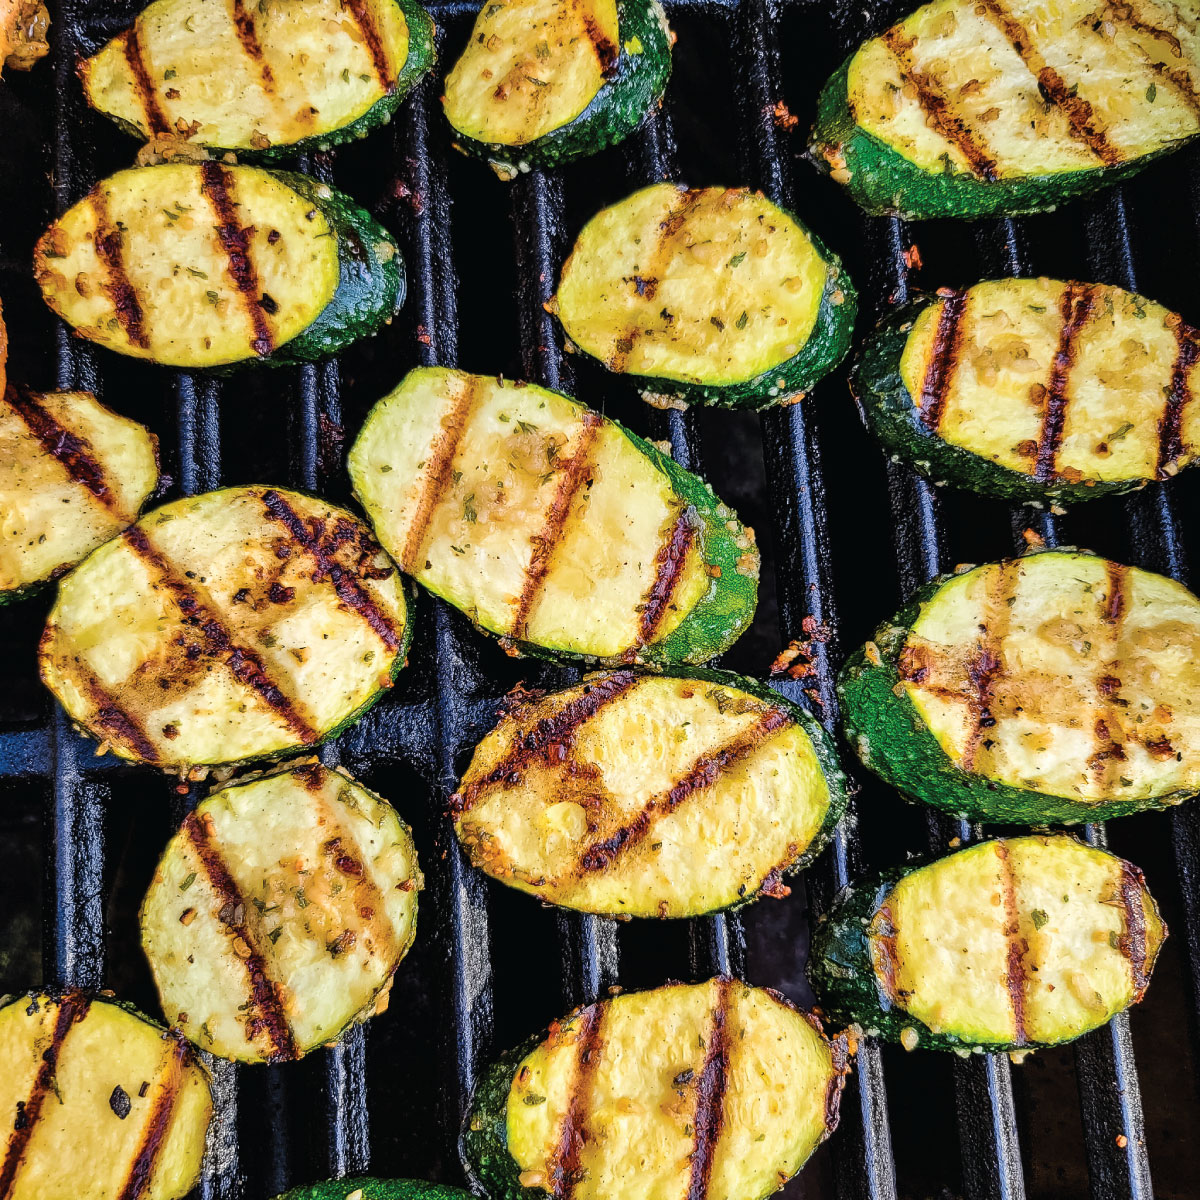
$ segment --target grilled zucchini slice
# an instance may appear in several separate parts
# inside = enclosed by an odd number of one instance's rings
[[[839,682],[847,739],[870,769],[911,797],[962,817],[1033,824],[1095,821],[1179,803],[1200,791],[1200,601],[1175,580],[1075,551],[1045,551],[941,577],[927,586],[846,663]]]
[[[422,883],[410,830],[388,803],[342,774],[313,763],[218,791],[202,802],[170,841],[156,869],[141,909],[141,937],[168,1020],[200,1047],[224,1058],[253,1062],[292,1060],[336,1038],[350,1023],[367,1019],[415,937],[418,891]]]
[[[0,1000],[0,1111],[5,1112],[7,1146],[0,1150],[0,1194],[8,1200],[77,1200],[84,1196],[126,1197],[130,1200],[173,1200],[188,1193],[198,1180],[212,1104],[208,1077],[187,1042],[129,1007],[75,990],[52,994],[35,992]]]
[[[624,994],[577,1010],[499,1060],[480,1078],[460,1143],[470,1184],[496,1200],[536,1200],[547,1195],[585,1200],[626,1200],[648,1196],[674,1200],[710,1195],[728,1200],[757,1200],[782,1186],[836,1126],[846,1067],[845,1038],[826,1039],[816,1018],[798,1010],[777,993],[722,976],[696,985],[672,984],[645,992]]]
[[[624,671],[591,677],[586,682],[509,710],[480,745],[451,802],[457,833],[473,864],[509,885],[565,907],[608,915],[689,917],[789,893],[781,878],[814,860],[845,811],[847,791],[834,746],[818,721],[768,688],[727,672],[689,671],[647,677]]]
[[[701,480],[623,427],[555,391],[442,368],[415,369],[371,411],[349,456],[350,477],[382,543],[398,564],[431,591],[464,610],[478,626],[503,638],[506,647],[561,660],[674,663],[703,661],[726,649],[751,621],[756,601],[759,557],[752,536]]]
[[[46,230],[35,250],[35,273],[47,304],[83,336],[120,353],[183,369],[213,368],[247,360],[289,365],[326,357],[375,332],[396,313],[404,297],[403,264],[396,246],[382,226],[341,193],[301,175],[214,162],[169,164],[121,171],[102,182]]]
[[[155,509],[91,555],[62,581],[40,644],[41,677],[74,719],[121,758],[173,768],[279,757],[312,747],[352,724],[390,685],[405,661],[410,631],[403,583],[362,522],[321,500],[282,489],[242,486],[185,498]]]
[[[815,933],[808,971],[827,1019],[839,1026],[856,1022],[870,1033],[915,1048],[1003,1051],[1054,1045],[1073,1040],[1142,999],[1167,930],[1138,867],[1064,834],[987,841],[923,865],[906,865],[847,888]]]
[[[534,167],[550,168],[596,152],[627,137],[661,99],[670,71],[672,38],[659,0],[487,0],[481,9],[465,49],[446,78],[443,105],[461,151],[486,159],[503,179]]]
[[[979,217],[1040,211],[1124,179],[1191,140],[1200,129],[1200,17],[1193,0],[1181,5],[1149,0],[1099,6],[1086,0],[935,0],[863,45],[834,74],[822,91],[809,154],[868,212],[913,218]]]
[[[1195,458],[1200,440],[1200,412],[1191,402],[1193,383],[1200,384],[1200,334],[1177,315],[1140,296],[1115,287],[1040,279],[1002,279],[920,300],[890,318],[869,341],[852,375],[851,386],[868,422],[888,450],[934,480],[1017,501],[1064,504],[1127,491],[1175,474]]]
[[[856,309],[856,293],[840,262],[795,217],[748,189],[694,188],[659,182],[598,213],[584,226],[563,269],[554,308],[571,342],[613,371],[632,375],[651,404],[705,403],[732,408],[759,408],[793,402],[841,361],[849,347]]]
[[[154,0],[129,27],[77,67],[88,102],[142,139],[165,136],[264,160],[305,150],[321,150],[362,136],[386,122],[434,61],[433,24],[416,0],[262,0],[258,3],[211,4],[190,0]]]
[[[25,597],[44,583],[63,574],[94,549],[132,523],[159,481],[157,439],[143,426],[109,410],[87,392],[36,393],[10,384],[0,402],[0,604]]]
[[[406,1179],[387,1180],[365,1177],[355,1177],[327,1181],[291,1189],[276,1200],[472,1200],[471,1194],[455,1188],[429,1182]]]

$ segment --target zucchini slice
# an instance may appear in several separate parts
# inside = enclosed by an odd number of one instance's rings
[[[809,153],[815,163],[833,176],[867,212],[911,218],[979,217],[1040,211],[1124,179],[1191,140],[1200,130],[1200,29],[1194,7],[1149,0],[1097,7],[1091,0],[935,0],[861,46],[822,89]]]
[[[434,61],[433,24],[417,0],[267,0],[213,4],[190,0],[154,0],[131,24],[94,55],[79,62],[78,71],[88,101],[128,131],[144,139],[163,136],[266,160],[283,154],[322,149],[357,138],[384,124]]]
[[[403,264],[398,249],[384,228],[343,194],[301,175],[205,161],[197,164],[177,163],[122,171],[102,181],[43,234],[34,252],[35,273],[47,304],[83,336],[118,352],[182,369],[211,368],[251,359],[271,364],[293,364],[331,356],[359,338],[372,335],[398,311],[404,292]]]
[[[0,1149],[0,1194],[8,1200],[77,1200],[85,1196],[125,1197],[131,1200],[174,1200],[187,1194],[198,1181],[212,1105],[208,1075],[185,1040],[127,1006],[72,990],[53,994],[33,992],[0,1000],[0,1111],[5,1113],[7,1145]]]
[[[506,712],[497,728],[482,741],[451,802],[457,834],[473,864],[509,885],[565,907],[607,915],[689,917],[747,903],[763,895],[788,895],[781,878],[812,862],[846,809],[847,787],[830,737],[808,713],[762,685],[726,672],[694,671],[647,677],[624,671],[600,676]]]
[[[0,7],[0,57],[5,67],[20,70],[29,70],[49,52],[48,31],[50,20],[46,5],[39,0],[6,0]]]
[[[783,1186],[836,1126],[847,1057],[845,1037],[827,1040],[816,1018],[797,1009],[777,993],[722,976],[696,985],[670,984],[647,992],[627,993],[577,1010],[497,1061],[479,1080],[460,1142],[469,1183],[495,1200],[537,1200],[548,1195],[576,1200],[633,1200],[647,1196],[676,1200],[709,1195],[730,1200],[758,1200]]]
[[[364,1177],[331,1180],[291,1189],[276,1200],[473,1200],[471,1194],[456,1188],[424,1181],[406,1179],[386,1180]]]
[[[671,36],[660,0],[487,0],[481,9],[465,49],[446,78],[443,104],[448,121],[457,133],[456,148],[487,160],[503,179],[535,166],[551,168],[616,144],[637,128],[664,92],[671,65]]]
[[[960,817],[1031,824],[1095,821],[1180,803],[1200,790],[1200,600],[1172,579],[1075,551],[1043,551],[941,577],[927,586],[847,662],[839,680],[847,739],[867,767],[907,795]]]
[[[703,661],[725,650],[751,622],[756,601],[759,558],[752,536],[701,480],[619,424],[554,391],[443,368],[416,368],[372,409],[349,456],[350,479],[383,545],[399,565],[430,590],[465,611],[478,626],[503,638],[506,647],[561,660],[670,663]]]
[[[659,182],[598,213],[583,228],[563,269],[554,308],[571,342],[613,371],[632,375],[652,404],[704,403],[733,408],[761,408],[795,401],[841,361],[849,347],[856,309],[856,293],[840,262],[792,215],[748,189],[694,188]]]
[[[1200,440],[1200,407],[1191,404],[1193,384],[1200,384],[1200,333],[1164,307],[1116,287],[1041,279],[999,279],[919,301],[891,317],[869,341],[853,372],[851,386],[866,418],[888,450],[930,478],[1010,500],[1062,504],[1128,491],[1174,475],[1195,458]]]
[[[92,554],[61,582],[40,645],[41,677],[75,720],[121,758],[173,768],[279,757],[314,747],[353,723],[388,688],[405,661],[410,632],[404,584],[363,523],[321,500],[282,489],[240,486],[181,499],[154,510]]]
[[[1040,835],[984,842],[923,865],[897,868],[847,889],[815,933],[809,973],[827,1019],[839,1026],[856,1022],[870,1033],[915,1048],[1002,1051],[1061,1044],[1096,1028],[1142,998],[1167,931],[1137,866],[1066,835]]]
[[[10,384],[0,401],[0,604],[25,597],[40,585],[63,574],[87,554],[132,523],[159,481],[157,439],[141,425],[109,410],[87,392],[36,393]]]
[[[313,763],[218,791],[201,803],[167,845],[140,909],[142,942],[168,1019],[198,1046],[224,1058],[253,1062],[292,1060],[336,1038],[349,1024],[369,1018],[415,935],[418,891],[422,884],[411,833],[390,805],[343,774]]]

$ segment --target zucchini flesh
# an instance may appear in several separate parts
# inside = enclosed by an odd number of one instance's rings
[[[564,266],[554,306],[570,341],[614,371],[634,375],[652,402],[691,401],[734,407],[761,407],[795,401],[846,355],[857,304],[854,290],[840,263],[792,216],[762,196],[744,189],[691,189],[670,182],[649,186],[599,213],[586,224]]]
[[[0,56],[4,66],[20,70],[29,70],[49,52],[48,31],[50,21],[47,7],[39,0],[7,0],[0,16]]]
[[[209,4],[190,0],[154,0],[127,29],[78,66],[88,102],[138,136],[182,138],[199,145],[270,157],[273,146],[295,151],[327,147],[357,136],[386,121],[433,60],[432,22],[415,0],[264,0],[260,3]]]
[[[860,1026],[911,1048],[1007,1050],[1061,1044],[1094,1029],[1142,998],[1167,931],[1139,870],[1128,862],[1065,835],[1025,837],[984,842],[920,867],[905,867],[855,886],[843,895],[815,936],[810,974],[829,1020]]]
[[[188,1193],[198,1180],[212,1104],[208,1076],[185,1040],[124,1006],[76,991],[9,997],[0,1010],[0,1110],[18,1116],[0,1153],[0,1194],[11,1200],[77,1200],[81,1196],[128,1197],[132,1200],[173,1200]]]
[[[603,914],[670,917],[694,916],[747,902],[761,895],[786,895],[780,877],[810,862],[821,849],[846,806],[845,784],[832,744],[817,722],[776,694],[735,675],[717,672],[647,677],[617,671],[510,710],[477,749],[451,803],[458,835],[473,864],[509,885],[565,907]]]
[[[1200,722],[1195,661],[1200,653],[1200,600],[1171,579],[1079,552],[1047,551],[975,568],[934,582],[847,663],[840,682],[847,737],[867,766],[913,798],[965,817],[1029,823],[1092,821],[1180,803],[1200,790]]]
[[[144,427],[109,410],[87,392],[35,393],[10,385],[0,402],[0,603],[23,596],[39,584],[60,575],[132,522],[158,483],[157,439]]]
[[[836,1125],[846,1057],[845,1039],[826,1040],[816,1019],[796,1009],[777,994],[725,977],[694,985],[672,984],[645,992],[624,994],[576,1011],[490,1068],[477,1088],[461,1143],[469,1181],[498,1200],[545,1196],[623,1200],[651,1195],[667,1200],[710,1195],[735,1200],[756,1200],[783,1186]]]
[[[203,801],[166,846],[141,909],[142,942],[168,1019],[198,1046],[222,1057],[251,1062],[294,1059],[333,1039],[355,1020],[366,1019],[414,939],[420,876],[411,834],[390,805],[342,774],[314,763],[220,791]]]
[[[1075,502],[1127,490],[1173,475],[1193,460],[1200,437],[1200,413],[1191,402],[1193,385],[1200,383],[1200,339],[1178,315],[1137,295],[1106,285],[1057,282],[1043,278],[994,280],[919,303],[890,320],[873,338],[853,374],[855,393],[884,444],[932,478],[1017,500]]]
[[[871,213],[899,213],[911,217],[980,216],[1037,211],[1127,177],[1157,157],[1178,148],[1200,131],[1200,24],[1195,7],[1142,0],[1098,9],[1086,0],[983,0],[936,0],[862,46],[830,80],[819,101],[811,154]]]
[[[563,395],[545,389],[442,368],[414,369],[369,415],[349,457],[350,477],[382,543],[401,568],[511,646],[565,658],[702,662],[728,646],[751,620],[756,596],[758,558],[751,535],[702,483],[636,436]]]
[[[459,1189],[429,1182],[406,1179],[387,1180],[365,1177],[355,1177],[331,1180],[291,1189],[276,1200],[471,1200],[470,1194]]]
[[[407,604],[401,580],[362,522],[322,501],[278,488],[228,488],[176,501],[147,514],[121,536],[100,547],[62,581],[39,648],[42,677],[73,718],[122,758],[172,767],[188,764],[226,764],[293,753],[336,735],[379,697],[404,663],[409,635]]]

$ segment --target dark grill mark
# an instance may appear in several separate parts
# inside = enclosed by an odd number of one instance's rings
[[[1138,868],[1127,862],[1121,862],[1120,892],[1124,915],[1124,931],[1118,943],[1121,952],[1129,962],[1132,983],[1135,990],[1135,1002],[1140,1001],[1148,985],[1149,979],[1147,972],[1146,920],[1143,905],[1144,877]]]
[[[367,0],[345,0],[344,7],[354,18],[371,57],[376,75],[385,92],[390,91],[395,82],[391,72],[386,51],[379,31]]]
[[[113,739],[122,743],[132,750],[140,760],[153,764],[160,762],[159,751],[149,739],[139,719],[121,707],[115,698],[79,657],[71,662],[69,671],[76,682],[86,693],[92,709],[88,724],[99,728]]]
[[[241,938],[248,951],[247,956],[233,955],[244,963],[249,980],[251,1008],[247,1012],[245,1025],[247,1038],[253,1041],[261,1033],[265,1033],[271,1048],[269,1056],[272,1060],[288,1060],[300,1057],[285,1012],[283,988],[269,977],[265,960],[255,943],[245,919],[246,905],[217,848],[212,844],[204,818],[193,812],[184,820],[183,831],[194,849],[220,904],[218,919],[233,936]]]
[[[1060,302],[1061,325],[1058,344],[1052,363],[1043,413],[1034,473],[1037,480],[1046,481],[1053,479],[1056,473],[1056,461],[1065,425],[1068,379],[1075,360],[1078,338],[1093,309],[1095,297],[1094,290],[1089,286],[1071,283],[1065,289]]]
[[[167,1035],[172,1044],[147,1126],[124,1186],[118,1196],[118,1200],[138,1200],[148,1189],[162,1146],[166,1136],[182,1084],[183,1071],[191,1057],[188,1044],[179,1033],[173,1031]]]
[[[119,320],[131,344],[143,349],[149,349],[149,342],[144,326],[144,313],[136,291],[125,270],[123,254],[123,236],[120,230],[110,223],[106,196],[101,184],[93,190],[89,199],[96,217],[95,245],[97,256],[105,268],[107,290]]]
[[[656,561],[655,578],[646,596],[639,623],[638,641],[641,646],[652,642],[669,608],[680,581],[689,551],[698,534],[697,519],[689,507],[682,512],[673,527],[670,537],[660,548]]]
[[[557,1144],[549,1165],[551,1192],[560,1200],[569,1200],[581,1176],[583,1143],[588,1139],[586,1126],[592,1093],[592,1082],[603,1052],[602,1025],[605,1006],[601,1003],[582,1009],[579,1014],[580,1029],[574,1044],[576,1055],[575,1070],[566,1111],[563,1116]]]
[[[1029,948],[1020,934],[1020,926],[1016,895],[1016,882],[1007,844],[999,840],[994,843],[1000,866],[1000,883],[1005,916],[1004,934],[1007,940],[1006,985],[1013,1013],[1014,1043],[1021,1046],[1027,1042],[1024,953]]]
[[[1105,18],[1121,23],[1133,32],[1147,35],[1167,42],[1173,57],[1182,59],[1184,51],[1178,37],[1166,30],[1140,19],[1134,15],[1131,4],[1108,5]],[[1200,115],[1200,95],[1189,73],[1183,68],[1173,69],[1164,62],[1158,61],[1138,45],[1146,65],[1171,84],[1187,105]]]
[[[901,1005],[897,981],[897,975],[900,963],[897,947],[897,932],[892,911],[886,904],[879,908],[872,922],[871,938],[878,947],[877,979],[887,1000],[893,1005]],[[878,978],[881,971],[883,978]]]
[[[1004,675],[1003,644],[1007,633],[1012,606],[1007,602],[1015,596],[1020,578],[1020,564],[1010,560],[1000,564],[989,609],[985,615],[985,626],[978,645],[966,664],[969,712],[972,724],[964,747],[962,762],[963,769],[969,771],[974,767],[978,753],[985,738],[984,731],[994,727],[997,722],[991,707],[997,685]]]
[[[1189,377],[1200,355],[1200,345],[1197,340],[1197,332],[1181,322],[1175,329],[1178,346],[1170,384],[1163,413],[1158,424],[1158,445],[1155,476],[1160,479],[1168,478],[1167,465],[1178,461],[1185,454],[1181,436],[1183,412],[1192,399]]]
[[[1105,624],[1110,627],[1112,653],[1106,664],[1108,670],[1097,678],[1098,708],[1092,728],[1099,748],[1087,760],[1089,768],[1097,774],[1102,774],[1108,761],[1123,762],[1128,759],[1122,744],[1113,737],[1113,730],[1121,730],[1122,724],[1119,707],[1126,703],[1119,698],[1121,683],[1119,676],[1111,673],[1120,669],[1120,650],[1121,626],[1127,607],[1128,567],[1110,561],[1106,563],[1107,584],[1102,617]]]
[[[716,982],[717,1004],[712,1014],[712,1025],[709,1035],[704,1064],[698,1081],[694,1119],[694,1144],[686,1200],[706,1200],[714,1157],[723,1122],[725,1093],[728,1080],[730,1054],[728,1024],[733,980],[720,977]]]
[[[273,335],[260,300],[262,293],[250,246],[250,231],[240,225],[232,195],[232,179],[227,169],[217,162],[207,161],[201,164],[202,190],[209,200],[217,219],[216,232],[227,259],[226,266],[228,275],[243,297],[244,307],[254,330],[250,345],[255,354],[261,357],[269,355],[274,347]]]
[[[593,48],[602,75],[607,79],[615,72],[619,61],[619,50],[616,44],[604,34],[592,14],[586,11],[581,14],[588,39]]]
[[[253,60],[259,71],[265,91],[273,91],[274,83],[273,73],[270,66],[265,60],[261,44],[258,39],[253,12],[247,10],[244,0],[232,0],[232,16],[240,42],[247,56]]]
[[[839,1120],[841,1096],[845,1085],[845,1079],[849,1069],[848,1065],[849,1057],[848,1042],[845,1034],[840,1034],[830,1040],[831,1066],[831,1075],[826,1091],[824,1111],[826,1129],[829,1134],[836,1129]]]
[[[156,90],[145,63],[140,37],[139,21],[135,21],[126,32],[122,40],[122,49],[132,77],[133,86],[145,114],[149,130],[152,135],[160,135],[169,131],[169,125],[159,104]]]
[[[952,380],[958,364],[962,341],[967,300],[967,292],[960,290],[945,298],[939,317],[919,400],[919,414],[926,427],[935,432],[940,428]]]
[[[74,1024],[85,1018],[91,1002],[79,991],[69,991],[62,995],[57,1012],[50,1045],[44,1052],[28,1098],[21,1109],[21,1118],[9,1136],[4,1158],[0,1166],[0,1200],[8,1200],[13,1193],[16,1178],[42,1109],[47,1094],[51,1089],[63,1043]]]

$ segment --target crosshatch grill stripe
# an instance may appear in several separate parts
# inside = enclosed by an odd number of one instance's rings
[[[169,132],[170,127],[158,102],[156,89],[147,68],[141,43],[140,19],[136,19],[122,38],[122,49],[133,80],[134,88],[145,114],[150,133],[155,136]]]
[[[724,1114],[724,1100],[728,1082],[730,1059],[730,1046],[728,1026],[733,980],[721,977],[716,983],[717,1004],[712,1014],[712,1023],[704,1062],[696,1087],[696,1107],[693,1121],[694,1145],[686,1200],[706,1200],[718,1141],[722,1130]]]
[[[576,1057],[574,1073],[566,1111],[562,1119],[558,1140],[549,1169],[551,1188],[558,1200],[568,1200],[573,1194],[581,1173],[583,1144],[592,1096],[592,1085],[603,1051],[602,1027],[606,1006],[599,1002],[579,1011],[581,1027],[575,1042]]]
[[[137,1153],[124,1186],[118,1196],[118,1200],[138,1200],[148,1189],[164,1142],[166,1138],[182,1084],[183,1067],[191,1060],[191,1052],[187,1042],[176,1030],[167,1035],[172,1044],[160,1080],[160,1087]]]
[[[80,656],[72,662],[71,671],[81,689],[85,692],[92,711],[89,721],[128,746],[145,762],[156,765],[160,760],[159,750],[150,740],[140,719],[122,707],[115,696],[104,685]]]

